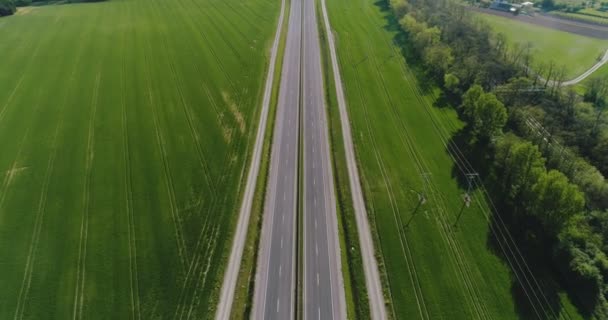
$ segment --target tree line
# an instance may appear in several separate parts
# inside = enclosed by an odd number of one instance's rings
[[[534,61],[530,44],[520,45],[508,43],[503,35],[493,33],[486,23],[471,16],[462,5],[450,0],[388,0],[393,15],[400,28],[404,52],[421,67],[425,79],[435,82],[442,90],[443,99],[455,107],[467,126],[460,136],[459,147],[472,154],[494,201],[498,203],[500,218],[505,220],[519,243],[529,252],[551,262],[541,269],[552,269],[554,280],[565,288],[583,314],[608,319],[608,184],[603,174],[608,174],[608,120],[604,112],[607,105],[608,79],[594,80],[583,96],[561,87],[566,75],[565,69],[550,61]]]
[[[17,7],[20,7],[33,5],[50,4],[72,3],[79,2],[93,2],[106,1],[104,0],[60,0],[56,1],[52,0],[0,0],[0,17],[15,14]]]

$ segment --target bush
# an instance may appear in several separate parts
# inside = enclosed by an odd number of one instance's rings
[[[3,16],[11,15],[16,11],[16,7],[14,2],[12,1],[14,0],[0,0],[0,17]]]

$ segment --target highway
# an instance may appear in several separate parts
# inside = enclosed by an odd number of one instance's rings
[[[256,275],[252,315],[252,319],[294,319],[295,315],[297,235],[298,185],[299,125],[301,73],[301,0],[292,0],[282,69],[272,146],[268,183],[266,195]]]
[[[339,246],[334,183],[330,153],[328,127],[325,103],[319,34],[314,0],[303,0],[303,10],[302,105],[303,111],[302,127],[303,161],[303,259],[303,319],[346,319],[346,310],[343,281],[341,271],[341,258]]]
[[[257,270],[252,319],[294,319],[296,315],[296,280],[301,277],[303,288],[301,305],[304,319],[346,319],[346,308],[339,247],[336,206],[325,104],[320,44],[314,0],[293,0],[291,6],[272,147],[271,160]],[[298,259],[298,230],[302,230],[303,255]],[[301,205],[302,211],[302,226],[298,227],[298,213]],[[297,174],[301,167],[303,175],[300,181]],[[301,144],[303,153],[301,159],[298,152]]]

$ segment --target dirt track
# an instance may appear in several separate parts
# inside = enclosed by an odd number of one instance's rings
[[[564,19],[560,19],[555,17],[539,14],[535,16],[521,15],[514,15],[510,13],[495,10],[472,7],[465,7],[469,10],[494,15],[503,17],[549,28],[576,34],[589,37],[601,39],[608,39],[608,26],[602,26]]]

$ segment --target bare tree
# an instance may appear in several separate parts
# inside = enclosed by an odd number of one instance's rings
[[[548,64],[547,69],[548,70],[546,75],[545,77],[545,81],[544,88],[547,88],[550,81],[553,76],[555,67],[556,67],[555,63],[552,59]]]

